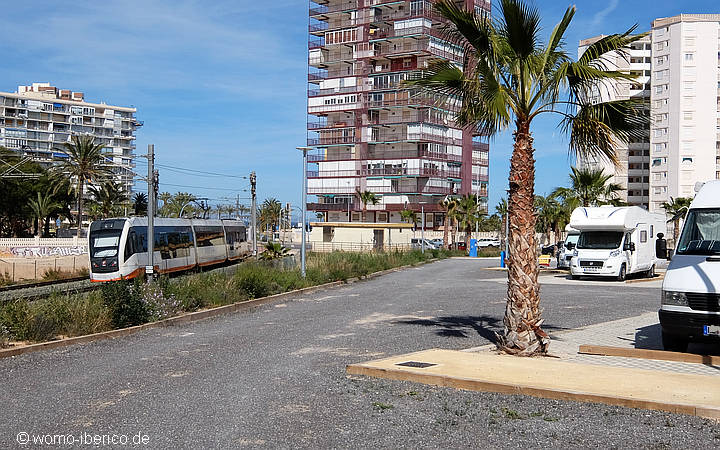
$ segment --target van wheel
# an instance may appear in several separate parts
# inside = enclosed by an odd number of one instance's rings
[[[648,270],[646,275],[648,279],[649,278],[654,278],[655,276],[655,265],[652,265],[650,269]]]
[[[662,342],[664,350],[668,351],[679,352],[683,353],[687,352],[688,344],[688,340],[686,339],[679,338],[675,336],[669,335],[665,333],[662,333]]]
[[[617,281],[624,282],[626,279],[626,265],[624,264],[622,264],[619,273],[617,277]]]

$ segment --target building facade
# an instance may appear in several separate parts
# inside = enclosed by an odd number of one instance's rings
[[[632,205],[645,206],[652,212],[664,212],[662,204],[678,197],[693,197],[696,183],[720,178],[720,14],[684,14],[677,16],[654,20],[649,35],[629,48],[625,57],[619,54],[606,55],[608,68],[626,71],[638,77],[633,83],[621,82],[606,85],[592,93],[595,102],[624,98],[637,97],[649,100],[650,128],[645,142],[631,142],[628,146],[617,149],[621,165],[619,170],[607,162],[588,159],[579,161],[579,165],[602,168],[613,177],[612,181],[627,188],[626,201]],[[580,41],[580,54],[600,37]]]
[[[309,9],[308,144],[312,149],[309,153],[308,194],[317,198],[307,208],[320,213],[327,222],[401,223],[400,212],[405,209],[426,213],[425,222],[428,228],[442,226],[444,217],[439,202],[447,196],[473,193],[479,196],[482,207],[487,208],[488,158],[489,147],[469,129],[462,129],[452,121],[460,104],[441,103],[416,89],[407,87],[403,82],[420,76],[431,61],[439,58],[452,61],[462,68],[463,58],[462,50],[443,39],[440,29],[444,20],[435,13],[431,0],[311,0]],[[490,2],[485,0],[461,0],[462,5],[484,14],[490,12]],[[378,205],[360,203],[359,192],[374,192],[380,198]]]
[[[128,192],[132,192],[135,142],[135,130],[143,124],[135,119],[136,108],[113,106],[102,103],[90,103],[85,101],[83,93],[59,89],[47,83],[34,83],[29,86],[19,86],[15,93],[0,92],[0,145],[29,157],[46,167],[67,156],[63,153],[63,144],[70,142],[72,135],[92,135],[96,142],[105,145],[107,167]]]
[[[652,51],[653,63],[651,105],[651,172],[650,211],[662,211],[662,203],[678,197],[693,197],[696,182],[706,182],[720,177],[720,14],[685,14],[673,17],[657,19],[652,23]]]
[[[643,139],[634,139],[630,142],[619,145],[616,149],[619,165],[617,166],[607,160],[590,157],[578,159],[578,166],[594,169],[601,169],[607,175],[613,175],[608,182],[620,185],[624,189],[620,193],[620,199],[633,206],[649,207],[650,195],[650,148],[649,131]],[[606,69],[620,71],[635,76],[634,81],[623,80],[608,82],[594,88],[590,94],[592,103],[596,103],[634,98],[646,104],[646,111],[649,115],[651,88],[651,38],[647,36],[625,49],[624,53],[616,52],[606,54],[603,58]],[[578,56],[582,55],[588,47],[605,36],[598,36],[580,41]]]

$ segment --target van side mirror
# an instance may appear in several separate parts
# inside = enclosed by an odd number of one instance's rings
[[[636,250],[636,246],[634,242],[631,242],[630,245],[630,250],[631,252],[635,252]]]
[[[573,250],[575,247],[575,243],[569,242],[565,244],[566,249],[571,250]]]
[[[631,242],[629,243],[625,243],[623,250],[626,251],[634,252],[636,250],[635,243]]]
[[[656,258],[661,259],[669,259],[668,251],[667,250],[667,242],[666,240],[661,238],[662,234],[661,232],[656,242]]]

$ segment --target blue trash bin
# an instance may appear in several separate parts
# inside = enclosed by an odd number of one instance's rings
[[[478,252],[477,241],[476,239],[470,239],[470,243],[469,256],[472,257],[476,257],[478,256]]]

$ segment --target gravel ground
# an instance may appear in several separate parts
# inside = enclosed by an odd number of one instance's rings
[[[0,360],[0,448],[15,447],[17,434],[104,434],[147,435],[151,447],[389,447],[565,447],[717,448],[720,444],[719,423],[693,417],[598,405],[465,391],[345,375],[345,365],[378,357],[436,347],[459,349],[486,344],[502,323],[504,285],[496,280],[499,273],[480,269],[487,261],[447,260],[358,283],[303,296],[250,311],[171,328],[151,330],[124,338]],[[558,330],[603,322],[657,310],[658,289],[616,286],[609,290],[579,283],[543,286],[543,299],[548,328]]]

